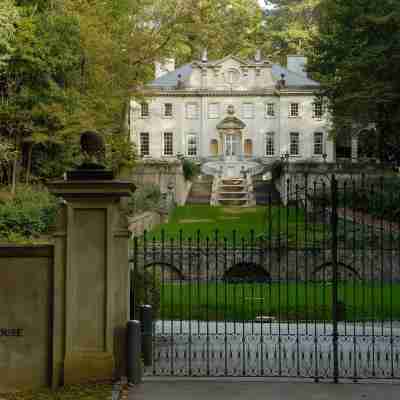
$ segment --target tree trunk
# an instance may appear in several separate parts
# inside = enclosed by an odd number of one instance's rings
[[[16,190],[17,183],[19,180],[20,167],[21,149],[21,142],[22,140],[21,135],[17,134],[16,137],[16,145],[17,155],[13,163],[12,183],[12,187],[11,190],[12,194],[15,194]]]
[[[30,183],[31,167],[32,161],[32,157],[33,143],[29,143],[28,146],[28,156],[26,174],[26,184],[28,184]]]
[[[14,195],[16,191],[17,172],[17,167],[18,161],[16,157],[13,163],[12,181],[11,193]]]

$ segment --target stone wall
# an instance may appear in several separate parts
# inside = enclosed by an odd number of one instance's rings
[[[295,248],[247,246],[234,249],[229,247],[225,250],[222,245],[216,249],[211,245],[207,253],[203,246],[184,247],[163,245],[149,247],[146,252],[140,250],[134,258],[139,269],[148,268],[155,266],[164,266],[166,272],[170,271],[186,280],[221,279],[227,271],[236,266],[240,265],[244,268],[260,267],[274,280],[330,280],[332,275],[332,252],[328,247],[320,248],[314,247],[293,249]],[[400,262],[400,252],[396,250],[381,250],[377,245],[376,249],[369,247],[365,249],[340,248],[338,252],[338,266],[340,279],[351,279],[366,281],[375,280],[376,282],[385,281],[400,281],[400,272],[397,267]]]
[[[152,184],[157,185],[162,193],[172,193],[173,199],[178,205],[184,205],[191,188],[191,181],[186,181],[183,174],[182,164],[179,160],[168,161],[144,160],[137,163],[133,169],[131,177],[137,187],[148,184]]]
[[[343,189],[343,186],[346,181],[348,191],[352,191],[352,182],[361,183],[363,175],[369,178],[377,178],[395,173],[386,166],[381,164],[361,163],[329,163],[297,162],[284,165],[282,177],[276,182],[276,186],[281,195],[282,202],[286,205],[288,201],[295,200],[303,200],[306,192],[311,195],[315,192],[320,192],[326,189],[326,194],[330,194],[331,178],[334,174],[339,184],[339,190]]]
[[[152,212],[148,211],[150,212],[146,212],[130,217],[129,218],[129,230],[135,237],[140,236],[146,231],[148,232],[157,226],[168,221],[168,214],[162,214],[158,212]]]
[[[0,245],[0,389],[0,393],[15,390],[33,389],[50,385],[52,372],[52,314],[54,298],[54,288],[53,279],[54,273],[53,246],[20,246]]]

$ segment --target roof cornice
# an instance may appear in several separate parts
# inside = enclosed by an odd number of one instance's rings
[[[226,90],[187,90],[165,89],[161,90],[156,88],[152,89],[148,89],[140,92],[142,95],[150,97],[223,97],[243,97],[266,96],[278,96],[305,95],[315,95],[318,89],[314,87],[300,87],[296,88],[288,88],[279,90],[274,88],[259,90],[234,91]]]

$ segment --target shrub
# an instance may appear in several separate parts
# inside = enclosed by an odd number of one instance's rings
[[[131,196],[129,202],[129,212],[132,214],[143,212],[160,208],[161,204],[161,192],[159,186],[152,184],[148,184],[137,189]]]
[[[136,271],[133,279],[135,280],[134,285],[130,286],[135,288],[136,293],[134,293],[136,306],[136,312],[138,316],[139,311],[139,307],[142,305],[148,304],[152,306],[153,316],[153,320],[157,319],[159,315],[160,307],[160,278],[158,273],[154,273],[151,269],[147,269],[140,272]]]
[[[272,181],[274,182],[279,179],[280,179],[283,173],[283,166],[284,166],[283,162],[278,160],[273,163],[271,169]]]
[[[195,163],[191,160],[187,159],[185,159],[182,164],[184,177],[185,177],[185,180],[192,180],[193,178],[194,177],[200,173],[200,167]]]
[[[55,223],[57,208],[57,199],[53,196],[44,188],[36,189],[28,185],[18,187],[14,198],[0,202],[0,240],[11,241],[18,241],[29,240],[48,232],[51,225]]]

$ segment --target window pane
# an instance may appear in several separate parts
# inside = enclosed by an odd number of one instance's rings
[[[208,115],[209,119],[214,119],[219,118],[219,104],[217,103],[212,103],[208,105]]]
[[[295,132],[291,132],[293,133],[290,133],[290,154],[293,155],[299,155],[299,133]]]
[[[243,106],[243,118],[247,118],[249,119],[254,117],[254,105],[251,103],[244,103]]]
[[[265,154],[268,156],[272,156],[275,154],[274,139],[274,133],[272,132],[270,132],[266,134],[266,143]]]
[[[164,155],[168,156],[173,155],[173,133],[171,132],[165,132],[164,135]]]
[[[197,136],[195,135],[188,135],[187,138],[187,152],[188,156],[197,156]]]
[[[266,106],[266,115],[269,117],[274,117],[275,115],[275,104],[273,103],[268,103]]]
[[[323,107],[321,102],[315,102],[317,103],[313,103],[313,118],[320,119],[322,118],[323,114]]]
[[[197,119],[198,117],[198,105],[196,104],[187,104],[186,107],[186,117],[189,119]]]
[[[171,117],[173,114],[173,108],[171,103],[166,103],[165,106],[164,115],[168,117]]]
[[[289,114],[291,117],[295,117],[299,116],[299,103],[291,103],[290,105],[290,109]]]
[[[146,102],[142,103],[141,104],[141,116],[144,117],[148,117],[149,115],[149,107],[148,103],[144,103]]]
[[[141,156],[148,156],[150,155],[149,142],[149,133],[145,132],[142,132],[140,135],[140,152]]]
[[[314,154],[317,155],[322,155],[323,153],[323,133],[321,132],[318,132],[314,133]]]

